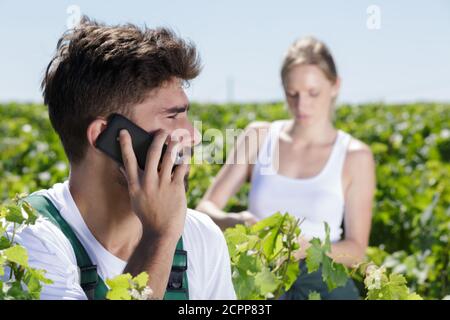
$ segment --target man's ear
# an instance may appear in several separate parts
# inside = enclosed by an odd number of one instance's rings
[[[107,123],[106,119],[98,118],[93,121],[92,121],[88,127],[86,132],[88,141],[91,146],[95,148],[95,144],[98,137],[102,131],[106,128],[107,124]]]

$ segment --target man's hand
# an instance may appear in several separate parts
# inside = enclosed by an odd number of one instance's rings
[[[161,165],[159,166],[163,146],[167,140],[168,134],[163,132],[157,133],[148,151],[146,160],[145,171],[140,170],[132,147],[131,138],[129,134],[125,129],[120,132],[120,142],[125,169],[121,169],[127,180],[130,199],[132,209],[141,221],[144,235],[148,232],[152,237],[169,236],[178,239],[181,235],[183,230],[187,206],[184,184],[184,178],[188,169],[187,161],[177,166],[172,173],[176,153],[178,153],[180,146],[178,142],[170,141],[166,152],[163,157]]]
[[[161,132],[156,135],[148,151],[147,156],[145,170],[140,170],[133,150],[130,135],[123,129],[120,135],[120,142],[125,169],[121,169],[127,180],[131,206],[133,211],[141,221],[143,230],[142,237],[130,258],[123,273],[131,273],[134,277],[145,270],[150,276],[149,285],[154,293],[153,298],[162,299],[166,291],[176,245],[183,232],[187,208],[187,204],[184,185],[184,178],[189,167],[186,160],[172,171],[179,146],[176,142],[171,141],[160,165],[159,165],[163,146],[169,134]]]

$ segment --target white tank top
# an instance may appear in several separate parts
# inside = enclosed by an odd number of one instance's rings
[[[302,179],[291,178],[277,174],[273,166],[273,155],[278,149],[279,134],[284,126],[289,120],[278,120],[271,124],[269,132],[258,153],[257,160],[252,171],[251,186],[249,197],[249,211],[261,219],[265,218],[279,211],[283,214],[287,212],[303,221],[300,227],[302,235],[309,239],[316,237],[323,240],[325,236],[324,221],[330,225],[330,241],[335,242],[341,239],[342,229],[341,227],[344,215],[344,194],[342,186],[342,174],[347,148],[351,138],[349,134],[339,130],[330,155],[325,165],[319,173],[313,177]]]

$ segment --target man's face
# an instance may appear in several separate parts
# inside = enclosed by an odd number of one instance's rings
[[[175,79],[166,83],[161,87],[150,92],[149,96],[140,104],[133,106],[133,114],[128,118],[136,124],[148,132],[152,132],[161,129],[170,134],[169,139],[180,141],[182,147],[185,152],[200,142],[200,134],[193,126],[188,117],[189,101],[182,87],[182,83],[179,79]],[[119,184],[126,186],[127,184],[124,176],[119,171]],[[188,174],[185,177],[185,187],[187,192]]]

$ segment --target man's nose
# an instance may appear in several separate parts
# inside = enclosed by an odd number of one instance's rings
[[[190,142],[192,147],[198,145],[201,141],[201,133],[194,127],[190,121],[188,121],[188,130],[190,138]]]
[[[201,139],[201,134],[195,127],[191,127],[193,128],[193,135],[192,146],[195,146],[201,143],[202,137]]]
[[[190,121],[186,121],[186,123],[183,127],[178,129],[173,132],[173,135],[176,136],[177,140],[180,141],[183,147],[192,147],[200,143],[201,141],[201,133],[194,127]]]

